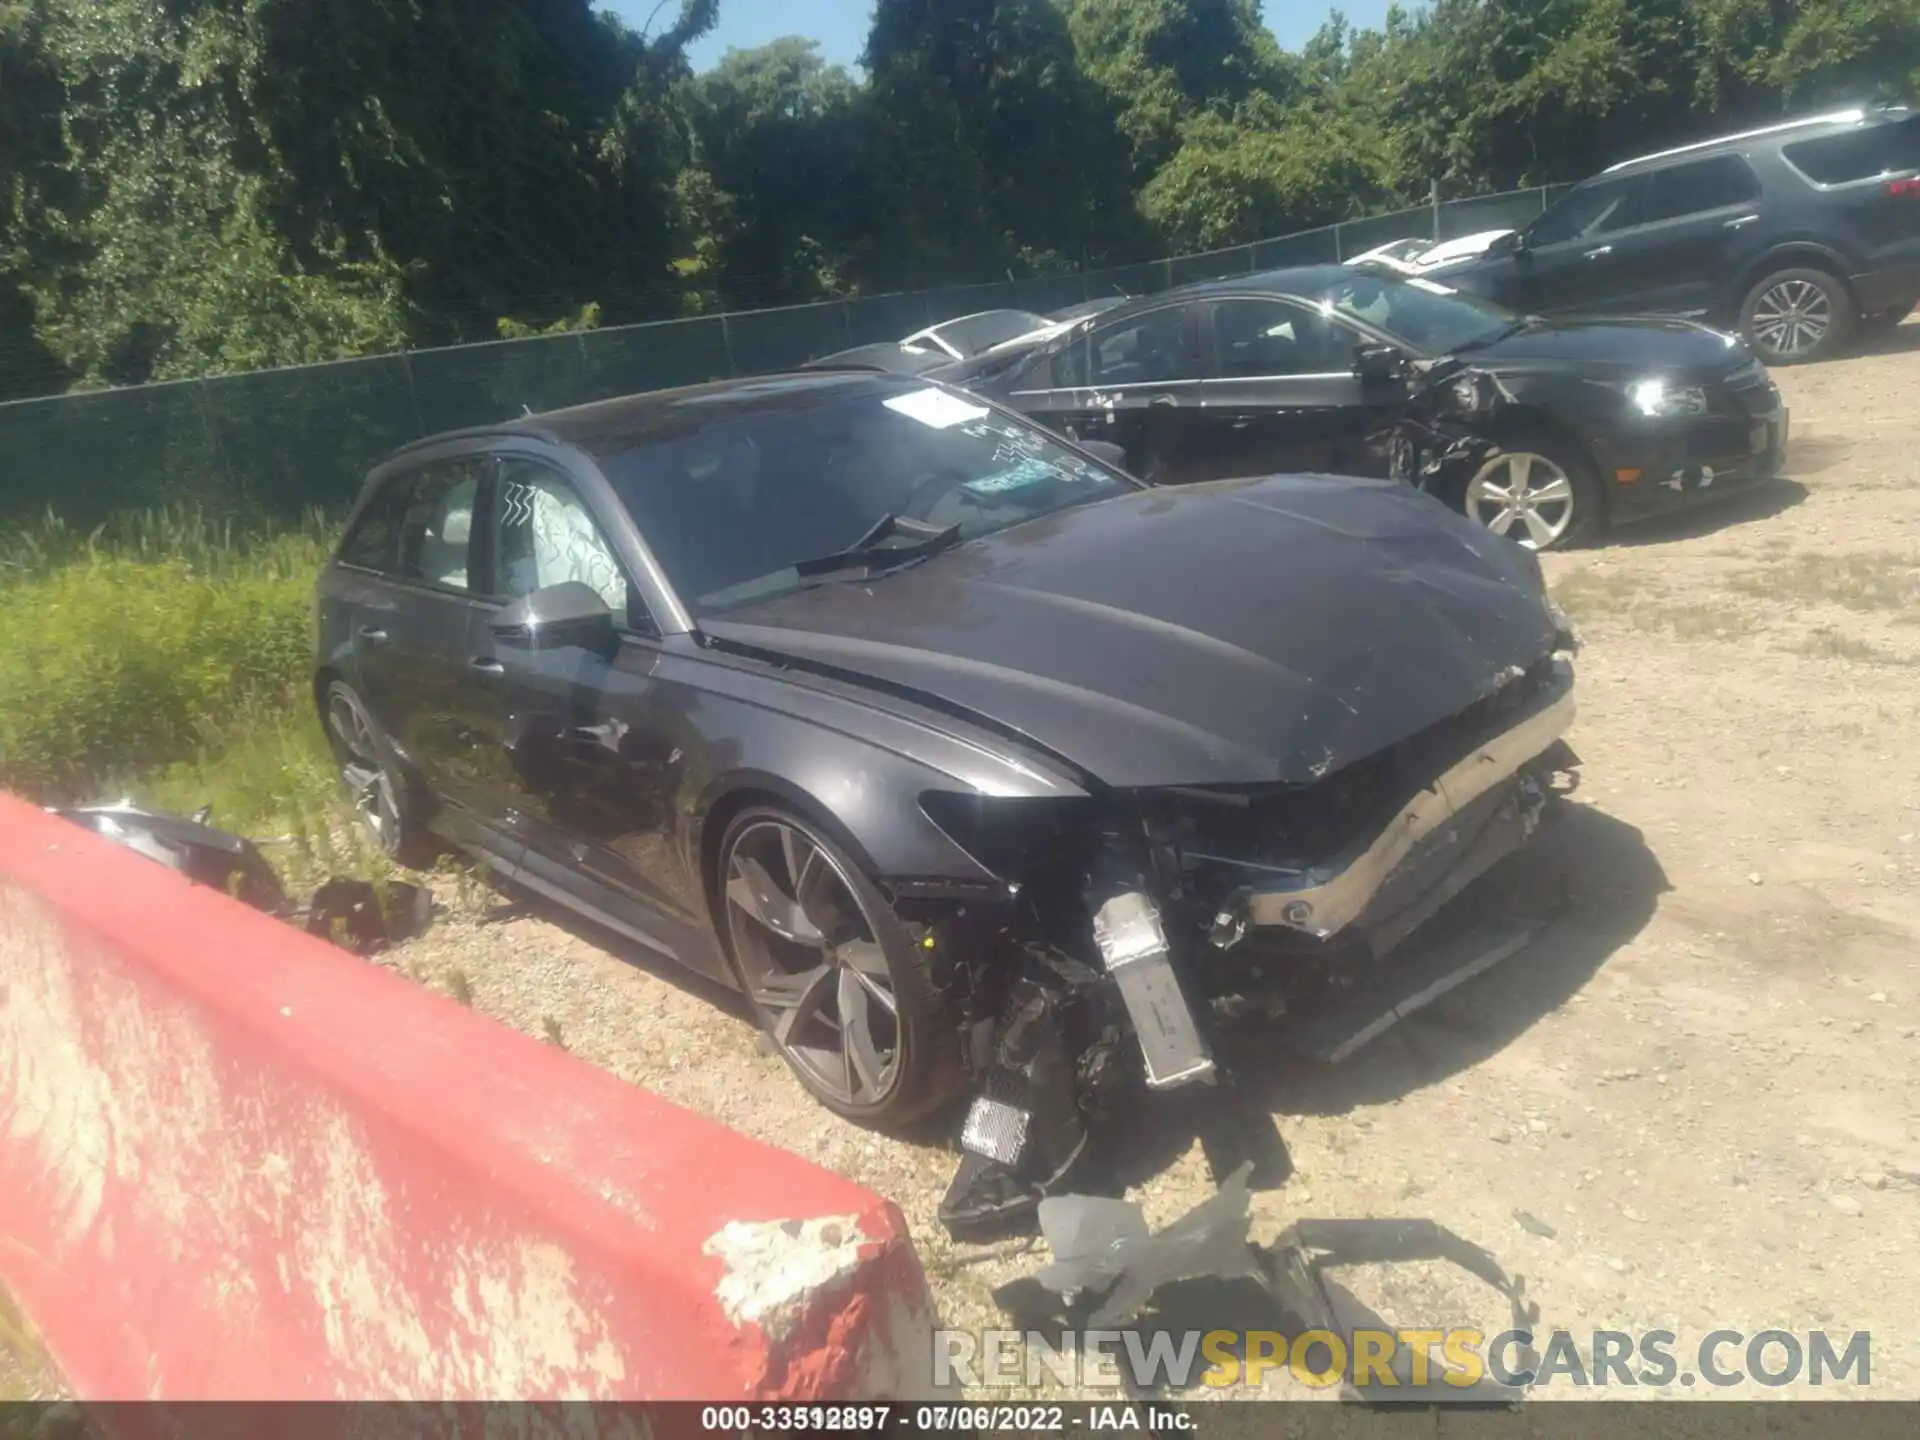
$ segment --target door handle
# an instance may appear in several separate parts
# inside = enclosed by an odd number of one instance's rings
[[[357,633],[358,637],[372,644],[377,645],[386,643],[389,637],[385,630],[377,627],[367,626],[358,627]]]
[[[1152,397],[1149,402],[1150,406],[1157,407],[1174,407],[1178,405],[1177,397],[1163,394]]]
[[[1602,245],[1584,253],[1583,259],[1590,260],[1601,258],[1612,253],[1613,246],[1607,245]]]
[[[483,657],[475,657],[470,660],[470,667],[473,671],[490,676],[504,675],[504,666],[499,660]]]
[[[1738,230],[1758,221],[1759,215],[1747,215],[1727,221],[1724,228],[1730,231]]]
[[[1230,428],[1236,430],[1243,430],[1250,427],[1252,423],[1251,419],[1243,418],[1231,422]]]

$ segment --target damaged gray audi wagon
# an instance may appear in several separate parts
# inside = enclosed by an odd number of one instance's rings
[[[1390,970],[1397,946],[1451,897],[1525,841],[1575,762],[1561,739],[1573,717],[1571,634],[1546,595],[1535,557],[1401,483],[1296,475],[1155,489],[994,403],[910,377],[823,371],[621,398],[411,444],[374,470],[321,583],[314,699],[350,790],[382,844],[404,858],[445,842],[625,938],[738,988],[802,1084],[843,1116],[893,1126],[970,1095],[962,1139],[976,1172],[1016,1199],[1046,1190],[1082,1145],[1077,1121],[1115,1096],[1215,1081],[1218,1014],[1333,973]]]

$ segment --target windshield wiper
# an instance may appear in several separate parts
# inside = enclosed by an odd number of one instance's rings
[[[791,567],[799,578],[808,579],[850,570],[870,570],[889,567],[933,554],[950,547],[961,539],[962,526],[957,523],[943,527],[889,513],[849,546],[839,551],[797,562]],[[882,543],[896,536],[912,537],[904,544]]]
[[[1457,347],[1454,353],[1483,348],[1526,330],[1538,323],[1538,316],[1521,316],[1495,330]]]

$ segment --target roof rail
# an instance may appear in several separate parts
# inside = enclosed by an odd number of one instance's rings
[[[1668,158],[1739,141],[1755,139],[1803,128],[1858,122],[1880,111],[1905,107],[1855,107],[1796,119],[1745,131],[1720,136],[1631,158],[1607,167],[1600,173],[1608,174],[1649,161]]]

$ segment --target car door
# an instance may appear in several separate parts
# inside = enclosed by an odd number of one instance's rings
[[[674,736],[673,716],[653,675],[660,660],[657,625],[576,478],[554,461],[530,454],[500,454],[489,511],[490,558],[483,617],[475,643],[476,661],[495,687],[495,743],[505,758],[502,789],[496,800],[503,826],[523,839],[526,877],[579,896],[681,957],[697,962],[708,947],[682,940],[698,911],[673,847],[672,801],[683,753]],[[534,591],[571,580],[584,583],[601,595],[615,618],[616,644],[605,654],[564,639],[503,642],[491,629],[500,608]]]
[[[1632,214],[1633,223],[1608,238],[1613,253],[1607,258],[1612,289],[1595,308],[1629,312],[1701,315],[1716,311],[1729,276],[1737,275],[1757,253],[1762,230],[1759,208],[1762,186],[1750,163],[1740,154],[1725,154],[1677,163],[1643,174]]]
[[[1135,310],[1077,336],[1050,357],[1046,392],[1036,393],[1020,384],[1009,397],[1014,405],[1048,426],[1076,439],[1107,441],[1123,448],[1131,472],[1157,483],[1175,483],[1200,478],[1192,443],[1203,399],[1201,386],[1203,366],[1196,304],[1187,300]]]
[[[1354,359],[1362,337],[1357,330],[1307,302],[1274,297],[1230,297],[1208,303],[1204,319],[1209,362],[1191,447],[1196,478],[1224,478],[1294,471],[1363,475],[1387,473],[1386,454],[1372,454],[1367,439],[1387,410],[1404,398],[1404,385],[1391,395],[1382,392],[1389,382],[1363,382]]]
[[[485,842],[478,826],[486,789],[476,762],[483,758],[485,714],[490,699],[467,666],[468,639],[475,612],[473,583],[475,517],[483,471],[481,459],[469,456],[431,463],[395,482],[406,487],[398,523],[398,553],[391,580],[368,591],[355,614],[351,662],[372,717],[394,744],[405,764],[424,782],[437,806],[439,823],[456,841]]]
[[[1527,228],[1523,247],[1512,256],[1515,264],[1513,308],[1536,313],[1595,311],[1607,310],[1622,289],[1624,256],[1615,246],[1615,238],[1632,224],[1639,188],[1637,176],[1595,180],[1577,188]]]

